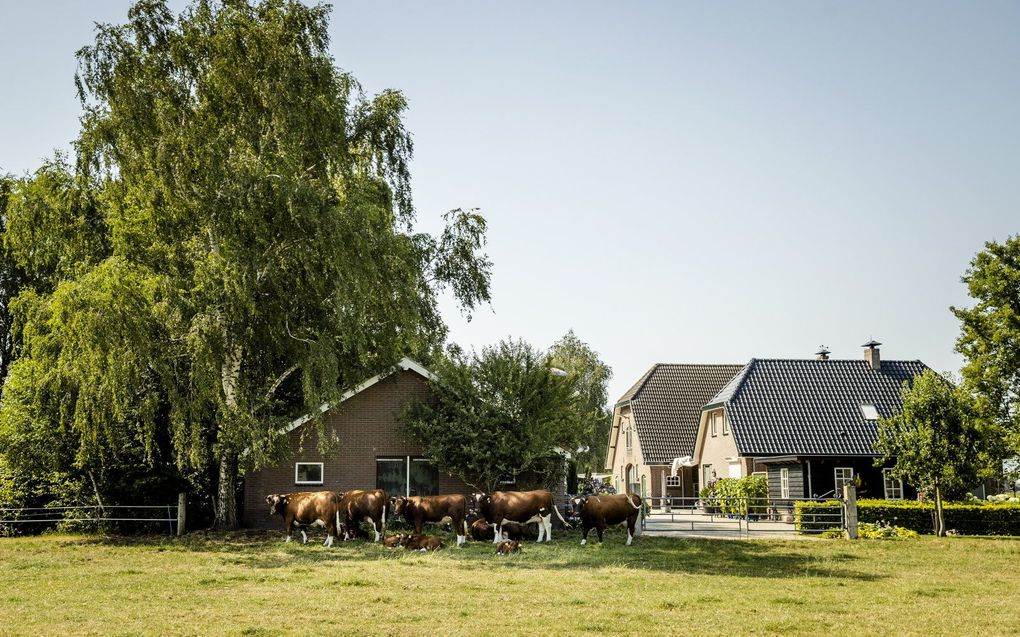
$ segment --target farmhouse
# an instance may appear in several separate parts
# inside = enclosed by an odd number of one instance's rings
[[[643,497],[690,497],[696,495],[696,472],[681,463],[682,459],[692,457],[703,407],[744,367],[739,364],[656,364],[643,375],[615,404],[607,456],[607,470],[611,471],[618,492],[623,492],[624,488]],[[672,470],[674,464],[679,465],[676,471]]]
[[[381,488],[391,495],[435,495],[441,493],[468,493],[472,490],[460,480],[440,471],[422,456],[421,449],[402,432],[399,417],[412,400],[427,394],[430,372],[416,362],[405,358],[392,369],[365,381],[344,395],[340,403],[324,407],[325,431],[336,442],[331,453],[325,456],[320,453],[315,433],[308,416],[293,421],[286,429],[289,453],[279,464],[248,473],[244,479],[242,519],[247,526],[273,526],[264,501],[267,494],[300,491],[329,490],[340,491],[358,488]]]
[[[844,484],[854,482],[861,497],[899,499],[915,495],[903,483],[888,476],[886,470],[874,466],[878,418],[888,416],[901,407],[900,393],[903,385],[928,368],[919,360],[882,361],[878,342],[866,342],[864,360],[830,360],[824,347],[814,359],[753,359],[715,396],[707,402],[701,412],[694,454],[700,484],[705,485],[719,478],[739,478],[754,472],[767,473],[771,498],[825,497],[841,491]]]

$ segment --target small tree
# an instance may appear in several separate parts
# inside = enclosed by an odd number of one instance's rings
[[[414,403],[405,418],[405,426],[437,466],[480,490],[493,491],[504,477],[534,472],[545,477],[543,486],[551,486],[559,476],[548,470],[559,449],[573,449],[580,443],[587,429],[575,383],[569,378],[554,374],[546,355],[524,342],[511,340],[483,349],[481,353],[467,354],[455,348],[434,369],[438,379],[431,384],[431,399]]]
[[[902,390],[902,410],[879,421],[876,449],[884,455],[875,462],[879,464],[892,460],[896,463],[890,470],[895,478],[906,480],[924,492],[933,495],[935,504],[935,533],[943,537],[946,531],[943,513],[943,500],[947,493],[963,490],[973,485],[981,467],[983,436],[973,398],[949,379],[927,370]]]
[[[571,329],[566,335],[551,346],[548,355],[552,367],[566,371],[573,382],[579,395],[578,407],[583,410],[586,427],[580,450],[574,455],[572,463],[580,470],[588,474],[600,471],[605,467],[607,446],[612,420],[612,412],[606,408],[608,400],[608,383],[612,376],[612,370],[587,343],[581,341]]]

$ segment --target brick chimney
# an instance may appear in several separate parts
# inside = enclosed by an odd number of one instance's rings
[[[865,360],[869,363],[873,370],[878,371],[881,369],[881,360],[879,347],[881,344],[873,339],[861,346],[865,348],[864,354]]]
[[[831,353],[823,344],[816,353],[816,360],[820,361],[824,361],[829,360],[829,356],[827,356]]]

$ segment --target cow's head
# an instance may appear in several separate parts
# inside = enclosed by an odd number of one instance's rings
[[[472,496],[474,497],[475,505],[479,512],[487,511],[491,500],[491,495],[484,493],[476,493]]]
[[[266,496],[265,500],[269,508],[270,515],[282,515],[287,503],[288,498],[288,494],[272,494]]]
[[[579,495],[575,496],[570,500],[574,511],[579,512],[583,509],[588,500],[589,496],[587,495]]]
[[[408,501],[407,497],[399,496],[390,497],[390,508],[394,516],[398,516],[402,515]]]

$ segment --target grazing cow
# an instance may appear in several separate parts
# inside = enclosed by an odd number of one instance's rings
[[[337,494],[341,497],[340,509],[344,516],[347,528],[345,539],[353,539],[362,535],[361,522],[367,519],[372,523],[375,534],[374,541],[379,542],[385,532],[386,517],[388,501],[385,491],[378,489],[373,490],[353,490]]]
[[[502,528],[504,523],[509,521],[523,523],[538,522],[538,535],[537,542],[542,542],[544,536],[546,541],[551,541],[553,511],[566,526],[566,522],[553,503],[551,493],[546,490],[535,490],[533,491],[498,491],[491,494],[476,494],[475,497],[479,511],[485,520],[496,527],[493,542],[497,544],[503,540]]]
[[[400,534],[387,537],[383,540],[384,546],[388,548],[397,548],[405,545],[411,536],[408,534]]]
[[[519,541],[511,540],[505,540],[498,545],[496,553],[499,555],[508,555],[517,553],[521,553],[522,549]]]
[[[440,539],[434,536],[420,535],[411,535],[404,546],[408,550],[425,552],[438,550],[443,548],[444,546]]]
[[[307,535],[304,527],[313,526],[324,526],[328,534],[324,546],[332,546],[340,527],[340,499],[336,493],[327,491],[317,492],[298,492],[286,494],[275,494],[267,495],[265,500],[270,508],[270,515],[280,515],[284,519],[287,536],[285,541],[290,542],[293,528],[297,525],[301,531],[303,543],[307,543]]]
[[[461,547],[465,542],[468,529],[466,520],[467,514],[467,499],[461,495],[441,495],[437,496],[416,496],[408,497],[398,496],[390,499],[392,515],[396,517],[402,515],[407,522],[414,527],[415,534],[422,535],[424,522],[438,523],[449,517],[457,537],[457,546]]]
[[[625,545],[631,545],[635,532],[636,523],[641,513],[641,498],[635,494],[617,494],[615,495],[590,495],[574,497],[572,501],[575,510],[579,512],[582,530],[582,545],[586,544],[587,537],[590,529],[595,528],[601,544],[604,530],[608,526],[626,523],[628,530],[628,538]]]
[[[529,525],[512,522],[505,522],[502,526],[502,534],[505,539],[518,540],[534,539],[535,535]],[[483,519],[478,519],[473,522],[470,527],[470,534],[474,540],[479,541],[493,540],[495,536],[494,526],[490,524]]]

